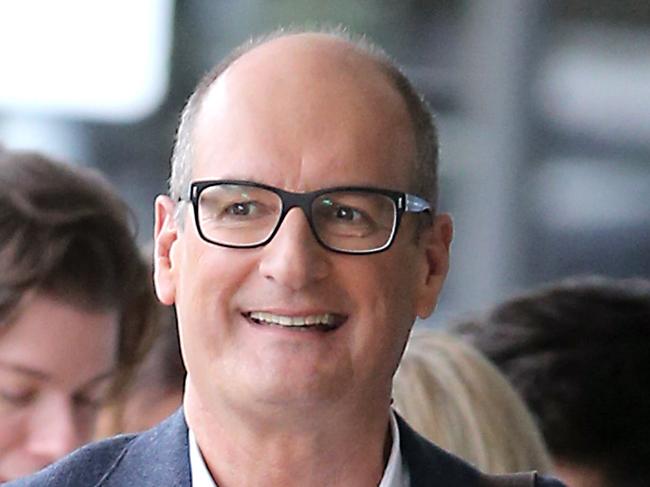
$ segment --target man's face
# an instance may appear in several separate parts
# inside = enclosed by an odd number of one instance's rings
[[[184,208],[185,222],[181,230],[172,220],[173,204],[163,197],[157,203],[157,289],[162,300],[177,305],[182,349],[189,376],[189,385],[207,408],[221,404],[287,412],[287,408],[328,406],[341,401],[356,405],[389,399],[391,378],[416,315],[430,313],[446,271],[450,222],[443,217],[419,239],[415,239],[415,216],[405,216],[394,245],[387,252],[361,256],[338,254],[324,249],[316,241],[300,208],[291,209],[273,240],[261,249],[230,249],[209,244],[199,237],[190,208]],[[336,46],[303,42],[298,46],[285,38],[257,49],[240,59],[211,88],[195,125],[193,179],[232,179],[253,181],[300,193],[333,186],[362,185],[408,191],[415,154],[413,136],[405,105],[386,78],[366,59],[335,51]],[[336,317],[338,328],[327,332],[317,327],[301,329],[256,321],[249,316],[257,311],[271,314],[271,321],[327,315]]]

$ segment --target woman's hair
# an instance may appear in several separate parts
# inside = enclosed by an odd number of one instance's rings
[[[605,479],[605,485],[621,486],[650,485],[650,445],[647,440],[650,435],[650,357],[648,341],[650,334],[650,278],[618,278],[583,274],[543,285],[505,300],[484,313],[469,317],[454,325],[453,331],[478,348],[506,375],[525,401],[539,424],[547,445],[556,462],[576,468],[596,469]]]
[[[181,354],[174,307],[158,304],[158,333],[150,350],[134,373],[130,384],[122,390],[120,395],[114,397],[112,401],[106,404],[100,416],[96,433],[96,440],[122,433],[129,433],[143,430],[153,426],[159,421],[179,407],[182,401],[185,377],[185,370]]]
[[[446,333],[427,330],[414,332],[407,346],[393,383],[393,396],[395,409],[421,434],[438,445],[468,461],[480,469],[490,473],[503,473],[527,470],[551,471],[551,463],[540,433],[522,400],[500,372],[476,350],[459,339]]]
[[[151,314],[155,299],[149,282],[151,278],[133,237],[132,214],[112,186],[97,172],[88,168],[66,165],[36,153],[9,151],[0,147],[0,329],[9,326],[24,306],[29,306],[27,298],[31,293],[38,292],[85,310],[100,311],[117,311],[119,315],[119,340],[117,354],[117,372],[114,384],[115,392],[125,384],[132,369],[146,350],[155,320]]]

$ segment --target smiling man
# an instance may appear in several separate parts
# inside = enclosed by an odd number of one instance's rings
[[[477,471],[416,435],[390,408],[392,379],[415,319],[432,313],[448,269],[452,224],[449,216],[435,213],[437,142],[431,116],[409,83],[381,52],[364,44],[326,33],[294,33],[275,36],[236,52],[202,81],[185,109],[174,154],[170,196],[160,196],[156,202],[156,286],[160,300],[177,308],[182,352],[188,373],[183,409],[155,429],[140,436],[122,438],[85,449],[40,477],[47,485],[240,486],[463,486],[495,485]],[[553,481],[529,477],[524,485],[554,486]],[[81,465],[92,465],[92,472],[79,471]]]

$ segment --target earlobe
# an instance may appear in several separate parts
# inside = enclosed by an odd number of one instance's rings
[[[155,205],[154,248],[154,280],[156,292],[159,300],[166,305],[172,305],[175,301],[176,286],[175,285],[175,268],[173,254],[172,250],[178,238],[178,227],[175,216],[176,208],[174,202],[167,196],[161,195],[156,198]]]
[[[422,319],[426,318],[432,314],[436,306],[443,284],[448,272],[450,257],[450,249],[453,236],[453,224],[450,214],[440,214],[435,217],[432,227],[422,235],[421,243],[423,250],[422,271],[418,277],[418,288],[416,306],[415,310],[418,317]]]

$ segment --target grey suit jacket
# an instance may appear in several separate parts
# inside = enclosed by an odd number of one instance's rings
[[[8,487],[191,487],[189,460],[188,433],[183,411],[179,409],[176,413],[151,430],[135,435],[123,435],[86,446],[36,474],[7,484]],[[398,417],[402,454],[408,466],[412,487],[483,487],[486,479],[482,474],[465,462],[432,444],[411,429],[404,420]],[[562,487],[561,483],[554,480],[538,477],[536,487]]]

